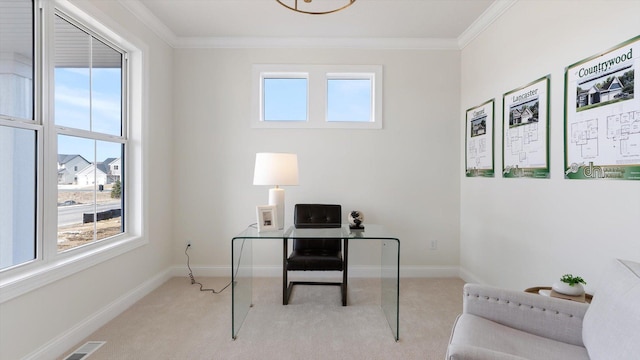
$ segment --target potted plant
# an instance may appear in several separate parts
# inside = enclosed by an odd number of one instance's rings
[[[560,279],[560,281],[553,284],[552,289],[557,292],[563,294],[573,296],[579,296],[584,294],[584,289],[583,284],[586,285],[585,280],[579,276],[574,276],[571,274],[564,274]]]

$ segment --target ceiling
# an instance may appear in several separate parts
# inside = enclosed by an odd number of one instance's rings
[[[341,11],[325,15],[312,15],[297,13],[284,7],[273,0],[118,0],[122,4],[173,47],[283,47],[287,46],[318,47],[386,47],[419,48],[462,48],[496,18],[517,0],[357,0],[353,5]],[[312,0],[336,3],[336,8],[348,0]]]

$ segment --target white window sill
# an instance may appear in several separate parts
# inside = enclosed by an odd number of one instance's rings
[[[148,243],[147,239],[139,236],[126,236],[119,239],[115,239],[88,251],[83,251],[77,254],[62,257],[58,260],[28,264],[23,271],[16,269],[12,271],[10,276],[4,277],[0,277],[0,304],[25,294],[29,292],[54,282],[82,271],[86,269],[135,249]]]

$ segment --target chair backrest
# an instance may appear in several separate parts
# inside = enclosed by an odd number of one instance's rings
[[[341,227],[341,222],[342,216],[341,209],[341,205],[329,204],[296,204],[294,211],[294,224],[296,228],[337,228]],[[321,250],[321,249],[337,251],[341,249],[341,241],[334,239],[294,239],[294,250],[313,249]]]

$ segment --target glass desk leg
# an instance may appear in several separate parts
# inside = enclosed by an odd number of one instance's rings
[[[236,339],[239,330],[243,323],[252,304],[252,283],[253,271],[252,266],[253,262],[252,257],[252,238],[234,238],[232,241],[232,338]]]
[[[381,254],[381,306],[390,326],[396,341],[399,340],[399,252],[400,241],[396,239],[383,239],[381,245],[382,249]]]

